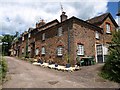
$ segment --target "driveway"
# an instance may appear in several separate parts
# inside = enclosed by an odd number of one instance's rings
[[[3,84],[3,88],[116,88],[120,87],[120,85],[117,83],[102,79],[102,78],[98,76],[98,73],[103,65],[104,64],[98,64],[91,66],[82,67],[82,69],[78,71],[72,72],[67,72],[59,71],[47,68],[44,68],[39,66],[35,66],[25,61],[21,60],[17,60],[16,58],[10,57],[5,57],[7,61],[9,70],[8,69],[8,74],[9,80]]]

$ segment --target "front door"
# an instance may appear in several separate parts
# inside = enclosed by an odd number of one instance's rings
[[[103,51],[101,43],[100,45],[96,45],[97,55],[97,59],[98,63],[103,63]]]

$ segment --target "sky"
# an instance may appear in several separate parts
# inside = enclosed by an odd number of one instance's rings
[[[24,32],[25,31],[27,31],[30,27],[35,28],[36,21],[37,22],[39,22],[43,18],[46,23],[51,21],[55,19],[58,19],[60,22],[61,8],[60,2],[61,2],[63,9],[66,13],[67,16],[68,14],[68,18],[74,16],[81,19],[86,20],[104,13],[109,12],[111,13],[113,17],[116,21],[118,24],[118,18],[116,15],[116,14],[118,10],[118,0],[115,0],[115,2],[107,0],[89,0],[85,1],[81,0],[68,0],[70,1],[62,0],[42,0],[44,1],[38,0],[0,0],[0,35],[5,34],[10,34],[14,35],[17,30],[20,34]]]

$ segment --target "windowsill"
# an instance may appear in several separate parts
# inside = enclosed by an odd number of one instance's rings
[[[106,34],[110,34],[111,36],[111,31],[110,33],[106,32]]]
[[[56,56],[61,57],[64,55],[60,54]]]
[[[100,40],[100,38],[96,38],[96,40]]]
[[[43,56],[45,56],[45,54],[40,54]]]
[[[85,55],[77,54],[79,56],[83,56]]]

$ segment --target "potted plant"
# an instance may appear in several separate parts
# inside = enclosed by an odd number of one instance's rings
[[[55,67],[58,67],[58,65],[59,64],[55,63]]]

